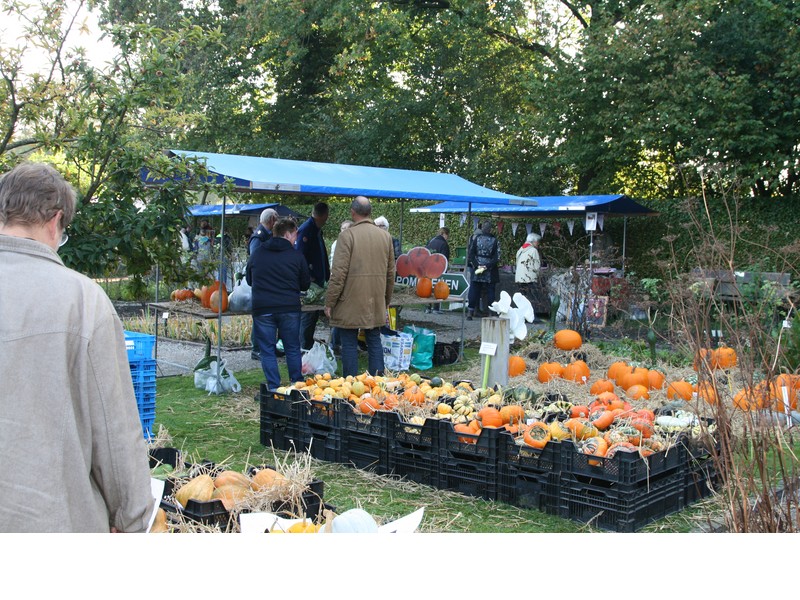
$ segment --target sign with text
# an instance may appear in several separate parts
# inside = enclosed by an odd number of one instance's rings
[[[459,273],[443,273],[441,276],[431,280],[434,286],[440,279],[445,281],[448,285],[450,290],[450,297],[464,298],[469,288],[469,285],[464,275]],[[416,288],[418,277],[414,275],[403,277],[396,275],[396,283],[406,285],[412,288]]]

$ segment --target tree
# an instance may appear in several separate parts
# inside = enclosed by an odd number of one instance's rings
[[[75,24],[75,14],[67,11],[68,3],[57,1],[44,5],[40,14],[17,2],[6,2],[4,8],[24,19],[27,43],[41,46],[50,53],[45,73],[27,74],[22,67],[27,47],[4,46],[0,52],[0,69],[4,80],[5,109],[0,115],[4,142],[0,149],[0,159],[6,166],[30,157],[57,161],[79,192],[79,207],[72,226],[71,242],[60,251],[65,263],[91,276],[100,276],[115,270],[121,261],[138,282],[156,263],[164,266],[170,275],[185,279],[186,273],[170,273],[170,266],[180,266],[176,231],[186,212],[185,190],[194,178],[185,178],[153,191],[145,187],[140,177],[142,168],[170,174],[188,172],[189,166],[165,160],[162,150],[184,130],[202,119],[186,109],[181,91],[186,55],[214,39],[212,34],[185,22],[172,33],[147,25],[115,27],[108,31],[121,49],[102,69],[89,64],[84,50],[67,48],[66,38]],[[202,166],[193,166],[194,174],[203,175]]]

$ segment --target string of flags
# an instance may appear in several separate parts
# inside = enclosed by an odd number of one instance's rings
[[[602,231],[604,226],[604,213],[589,213],[584,221],[584,226],[588,229],[595,230],[592,225],[596,225],[597,230]],[[561,221],[553,221],[552,223],[544,222],[539,222],[539,233],[543,237],[549,224],[556,235],[559,235],[562,225]],[[573,235],[576,221],[572,218],[565,221],[570,235]],[[496,224],[496,229],[498,233],[502,233],[505,225],[505,220],[498,220]],[[511,222],[512,235],[516,236],[520,223],[518,222]],[[472,221],[473,229],[477,229],[481,219],[477,216],[473,216]],[[533,223],[525,223],[525,227],[526,235],[530,235],[533,229]],[[459,224],[463,226],[466,222],[467,218],[466,212],[459,215]],[[445,214],[440,212],[440,227],[444,227]],[[591,216],[591,221],[587,219]]]

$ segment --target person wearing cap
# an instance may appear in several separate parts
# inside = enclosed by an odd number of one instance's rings
[[[324,202],[318,202],[313,206],[312,214],[298,229],[295,247],[306,258],[312,282],[323,288],[327,285],[330,275],[330,265],[323,235],[323,229],[329,217],[329,205]],[[303,311],[301,322],[301,344],[303,349],[310,350],[314,343],[314,336],[321,310]]]
[[[3,475],[0,485],[0,532],[76,533],[145,532],[155,509],[147,451],[135,395],[122,324],[108,296],[96,282],[64,265],[57,251],[68,240],[67,229],[76,212],[76,192],[54,167],[40,163],[23,163],[0,177],[0,387],[0,409],[3,425],[0,441]]]

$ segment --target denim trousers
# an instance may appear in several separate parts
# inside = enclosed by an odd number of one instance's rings
[[[282,339],[290,382],[303,381],[302,370],[302,355],[300,343],[300,312],[290,312],[253,316],[254,338],[254,345],[259,349],[261,364],[269,389],[273,390],[280,386],[281,381],[276,354],[276,345],[278,338]]]
[[[486,290],[487,295],[485,309],[488,310],[488,306],[495,301],[496,284],[485,282],[470,282],[470,286],[468,292],[468,308],[473,311],[477,310],[481,310],[481,301],[484,290]]]
[[[358,329],[346,329],[340,328],[342,373],[344,377],[358,375]],[[383,350],[380,335],[381,327],[364,330],[367,347],[368,363],[368,372],[372,375],[383,375],[384,369]]]
[[[301,313],[299,337],[302,349],[309,350],[314,346],[314,335],[319,316],[322,311],[304,311]]]

